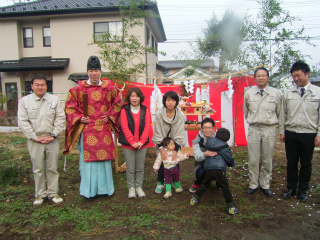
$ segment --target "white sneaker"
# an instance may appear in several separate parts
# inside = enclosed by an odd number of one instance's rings
[[[35,205],[41,205],[43,202],[44,201],[42,197],[38,196],[40,197],[37,197],[35,201],[34,200],[33,205],[37,206]]]
[[[132,199],[130,198],[135,198],[136,196],[136,191],[134,187],[132,187],[129,189],[128,198]]]
[[[51,197],[52,202],[56,204],[60,204],[64,201],[63,200],[59,195],[55,195],[52,199]]]
[[[140,197],[141,198],[146,196],[142,188],[141,187],[137,187],[136,190],[136,192],[139,198]]]
[[[180,188],[176,188],[175,191],[177,193],[181,193],[183,190],[181,187]]]
[[[172,192],[171,191],[167,191],[165,195],[164,194],[164,198],[168,198],[172,196]]]

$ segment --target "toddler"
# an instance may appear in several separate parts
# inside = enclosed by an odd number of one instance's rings
[[[181,151],[178,151],[177,155],[175,160],[173,159],[172,154],[175,148],[175,144],[172,138],[168,137],[167,137],[163,139],[163,146],[165,150],[167,153],[167,158],[166,160],[162,160],[160,153],[158,154],[153,167],[155,172],[159,169],[162,162],[163,162],[164,166],[164,175],[166,191],[164,198],[168,198],[172,196],[171,188],[172,180],[173,180],[175,188],[175,192],[178,193],[182,192],[182,189],[180,185],[179,176],[179,167],[176,165],[180,162],[186,159],[190,156],[190,151],[185,154],[181,153]]]

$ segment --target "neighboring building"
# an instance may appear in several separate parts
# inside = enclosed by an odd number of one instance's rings
[[[311,72],[309,76],[309,79],[311,83],[315,85],[320,87],[320,73],[316,73],[312,72],[314,73]]]
[[[187,60],[182,63],[181,61],[177,60],[163,61],[159,61],[159,66],[160,64],[163,68],[163,76],[168,78],[179,79],[197,79],[197,82],[205,82],[211,77],[215,75],[219,74],[219,68],[214,66],[214,60],[210,59],[205,59],[201,64],[198,69],[196,69],[193,75],[187,77],[185,73],[186,70],[188,70],[188,63],[189,61],[191,65],[192,60]],[[168,79],[164,79],[162,83],[171,83],[172,81]],[[180,81],[173,81],[174,84],[179,84],[182,82]],[[203,80],[200,79],[203,78]]]
[[[188,62],[192,63],[192,60],[188,60],[181,62],[183,61],[177,60],[170,60],[168,61],[159,61],[159,65],[160,65],[167,69],[167,72],[164,73],[165,76],[168,77],[184,68],[187,64],[188,66]],[[199,68],[206,71],[207,72],[216,72],[218,68],[214,66],[214,60],[210,59],[205,59],[201,64]]]
[[[33,75],[40,73],[45,75],[51,81],[47,91],[58,93],[67,93],[69,89],[76,85],[75,81],[85,78],[87,60],[90,55],[99,55],[97,45],[93,44],[93,36],[109,32],[122,34],[122,24],[118,4],[122,1],[118,0],[44,0],[4,7],[0,7],[0,75],[3,93],[7,95],[10,100],[8,105],[17,106],[17,100],[23,96],[22,91],[30,91],[30,81]],[[143,26],[132,28],[132,33],[140,36],[141,44],[157,49],[158,42],[165,42],[166,38],[161,18],[146,17],[143,21]],[[142,58],[143,63],[148,63],[147,74],[151,76],[157,76],[158,57],[155,53],[150,53]],[[149,10],[159,15],[158,6],[152,2],[143,6],[145,10]],[[148,82],[145,78],[139,78],[138,82]],[[123,4],[128,5],[129,0],[124,0]],[[67,95],[59,95],[63,100]],[[106,73],[109,69],[101,69]]]

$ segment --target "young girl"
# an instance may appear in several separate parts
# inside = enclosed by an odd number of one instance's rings
[[[177,153],[180,148],[185,145],[185,130],[184,125],[185,121],[185,117],[179,108],[177,108],[179,101],[179,97],[175,91],[169,91],[164,94],[163,99],[163,103],[164,107],[160,108],[156,116],[152,141],[160,152],[162,160],[167,160],[167,152],[163,148],[162,142],[165,137],[170,137],[174,140],[175,144],[175,148],[172,154],[172,158],[175,160],[177,156]],[[164,177],[163,164],[161,164],[158,173],[157,182],[157,186],[155,190],[156,193],[161,193],[164,187]]]
[[[182,154],[181,151],[178,151],[176,159],[174,161],[172,154],[175,148],[175,144],[173,140],[169,137],[166,137],[163,141],[163,146],[167,154],[167,158],[166,160],[162,160],[161,153],[158,154],[155,162],[153,167],[155,172],[159,169],[161,164],[163,163],[164,167],[164,175],[166,186],[166,193],[163,198],[168,198],[172,196],[171,189],[172,180],[174,181],[175,187],[175,192],[178,193],[182,192],[182,189],[180,185],[179,176],[179,169],[177,165],[180,162],[187,159],[190,155],[190,152],[186,153],[187,154]]]
[[[125,97],[126,104],[122,107],[120,118],[121,120],[121,126],[119,138],[119,141],[122,145],[127,168],[126,172],[127,184],[129,190],[128,197],[133,199],[137,195],[140,197],[146,197],[142,187],[144,176],[144,172],[145,158],[147,149],[147,145],[149,142],[150,120],[150,114],[146,106],[142,105],[145,98],[140,88],[135,87],[130,89],[129,89]]]

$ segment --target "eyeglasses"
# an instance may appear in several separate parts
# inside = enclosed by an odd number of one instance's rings
[[[201,128],[205,129],[213,129],[213,127],[209,127],[205,126]]]

